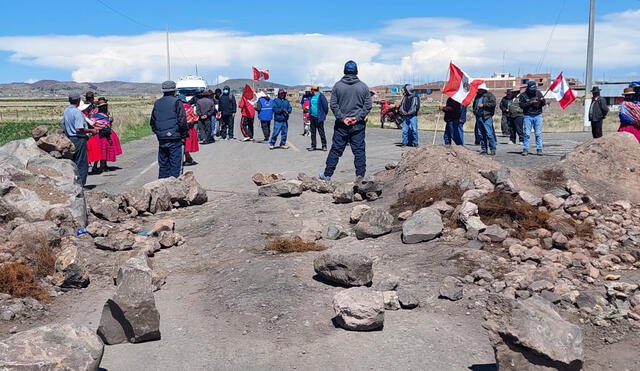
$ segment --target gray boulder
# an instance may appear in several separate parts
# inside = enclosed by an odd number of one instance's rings
[[[314,271],[321,277],[329,281],[345,286],[361,286],[370,284],[372,282],[373,274],[372,266],[373,262],[369,257],[353,250],[344,249],[332,249],[319,254],[314,260]]]
[[[447,276],[443,281],[440,287],[439,292],[439,297],[448,299],[452,301],[456,301],[463,298],[463,284],[461,280],[455,277],[451,276]]]
[[[509,233],[505,230],[499,226],[494,224],[487,227],[480,235],[483,236],[487,239],[492,242],[502,242],[508,237]]]
[[[9,235],[9,240],[20,244],[30,249],[35,249],[44,246],[50,246],[59,244],[61,240],[60,229],[53,221],[39,221],[38,222],[26,223],[15,228]]]
[[[187,191],[185,200],[188,205],[201,205],[207,202],[208,198],[206,190],[198,183],[192,171],[188,171],[179,177],[179,180],[183,182],[187,187]]]
[[[354,224],[359,222],[362,217],[367,211],[371,210],[371,207],[367,205],[357,205],[353,207],[351,212],[350,215],[350,223]]]
[[[94,243],[98,249],[116,251],[120,251],[131,250],[135,242],[135,235],[129,231],[118,228],[111,228],[107,233],[106,237],[98,237],[94,238]]]
[[[444,227],[440,213],[438,210],[431,208],[423,208],[413,213],[411,217],[404,222],[402,228],[402,241],[407,244],[411,244],[428,241],[432,240],[441,235],[442,231]]]
[[[481,175],[490,181],[495,187],[496,191],[509,192],[518,192],[518,188],[517,185],[513,179],[509,167],[503,166],[496,170],[484,171],[480,171]]]
[[[143,188],[138,188],[126,192],[122,194],[122,198],[123,197],[127,206],[134,208],[138,213],[142,213],[146,212],[150,210],[151,194],[147,189]]]
[[[257,173],[252,176],[252,180],[257,186],[261,186],[285,180],[284,176],[280,174],[266,173]]]
[[[400,288],[397,292],[399,302],[402,309],[413,309],[419,306],[420,303],[417,295],[412,291],[404,288]]]
[[[41,138],[36,142],[39,148],[57,157],[71,159],[75,151],[75,146],[66,135],[62,134],[52,134]]]
[[[299,180],[286,180],[264,185],[259,187],[258,192],[259,195],[265,197],[292,197],[301,195],[303,191],[302,184]]]
[[[383,187],[383,183],[370,176],[367,176],[355,185],[356,192],[364,196],[370,193],[378,195],[378,196],[382,194]]]
[[[54,274],[53,281],[57,286],[64,288],[84,288],[88,286],[90,282],[88,271],[82,262],[79,256],[77,247],[71,243],[67,243],[63,250],[58,256],[55,263],[55,267],[56,273]]]
[[[36,141],[37,141],[41,138],[47,136],[49,131],[49,126],[45,125],[40,125],[31,130],[32,138]]]
[[[312,177],[307,175],[301,172],[298,176],[298,180],[302,181],[302,186],[304,191],[310,191],[318,193],[333,193],[336,188],[336,183],[329,181],[322,180],[316,177]]]
[[[340,239],[348,236],[348,234],[345,230],[345,228],[341,225],[336,224],[334,225],[330,225],[327,229],[327,238],[331,240],[338,240]]]
[[[51,324],[18,333],[0,342],[0,369],[5,370],[98,370],[104,351],[104,345],[98,336],[86,327],[69,324]]]
[[[349,203],[353,202],[354,198],[354,183],[343,183],[338,185],[333,193],[333,198],[334,202],[339,204],[344,203]]]
[[[333,301],[333,306],[336,316],[336,323],[344,329],[356,331],[368,331],[382,328],[384,321],[384,303],[382,293],[365,287],[356,287],[341,291],[334,296]]]
[[[583,340],[581,328],[562,319],[549,302],[540,296],[534,296],[522,301],[517,301],[494,294],[490,298],[488,308],[491,314],[484,326],[489,331],[489,335],[496,357],[498,368],[506,370],[581,370],[584,360],[584,356],[582,344]]]
[[[152,271],[148,264],[147,258],[139,255],[128,260],[118,271],[116,292],[112,298],[108,300],[104,306],[97,333],[106,345],[117,344],[127,342],[136,343],[160,339],[160,316],[155,304],[153,278]]]
[[[146,184],[142,187],[150,194],[149,212],[153,214],[164,211],[170,211],[173,207],[172,195],[169,186],[173,183],[169,177],[165,179],[160,179]],[[186,198],[186,186],[184,189],[184,195]]]
[[[364,239],[370,237],[378,237],[390,233],[392,229],[394,219],[393,216],[386,211],[378,208],[373,208],[365,213],[355,227],[355,231],[357,239]]]
[[[18,168],[24,169],[27,165],[30,159],[43,156],[48,156],[45,152],[38,148],[36,141],[31,138],[19,140],[9,142],[0,147],[0,163],[14,166]]]
[[[93,214],[100,219],[106,220],[112,222],[117,222],[121,219],[119,209],[119,204],[114,199],[114,197],[103,191],[86,191],[85,194],[87,205],[92,214]]]

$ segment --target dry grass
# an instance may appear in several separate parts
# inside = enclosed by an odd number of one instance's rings
[[[47,302],[51,299],[47,293],[40,285],[33,270],[29,267],[23,264],[17,263],[11,263],[0,266],[0,292],[5,293],[17,298],[32,297],[43,302]]]
[[[45,277],[49,275],[53,275],[55,272],[55,267],[56,255],[50,247],[46,246],[42,246],[34,252],[32,259],[33,265],[36,273],[38,277]]]
[[[428,207],[438,201],[446,201],[450,206],[455,207],[462,203],[461,197],[466,191],[456,184],[450,184],[444,183],[439,186],[427,189],[421,189],[412,191],[400,198],[396,203],[391,206],[391,214],[397,217],[398,214],[407,210],[416,211],[423,208]]]
[[[544,188],[563,187],[566,183],[567,179],[562,169],[552,169],[548,168],[537,172],[535,183],[540,186]]]
[[[497,224],[507,228],[513,228],[517,231],[515,238],[525,238],[527,231],[532,231],[541,228],[547,228],[547,221],[549,217],[549,213],[540,210],[536,207],[529,204],[523,201],[517,196],[501,192],[495,191],[483,196],[475,201],[478,206],[479,216],[486,225]]]
[[[293,238],[278,237],[268,242],[265,248],[267,250],[273,251],[277,251],[281,253],[303,252],[310,251],[322,251],[328,248],[315,242],[306,242],[298,238]]]

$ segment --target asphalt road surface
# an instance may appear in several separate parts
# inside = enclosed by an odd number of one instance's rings
[[[200,151],[192,155],[199,165],[185,167],[185,171],[193,171],[199,181],[207,190],[227,192],[245,192],[256,191],[250,179],[252,175],[258,172],[284,173],[288,178],[296,176],[298,172],[304,172],[310,175],[318,175],[324,168],[327,153],[320,151],[309,152],[305,149],[310,146],[310,138],[302,136],[303,127],[300,112],[294,112],[289,127],[288,143],[291,147],[287,150],[281,149],[269,150],[268,144],[256,142],[242,142],[239,127],[239,117],[236,117],[236,140],[226,141],[219,140],[215,143],[200,146]],[[124,145],[124,154],[113,164],[115,171],[89,177],[88,184],[114,193],[142,185],[157,178],[157,142],[154,136],[141,139]],[[499,136],[496,160],[512,166],[534,167],[557,160],[576,146],[590,138],[590,133],[544,133],[545,149],[544,156],[520,156],[521,147],[517,145],[508,144],[508,138]],[[394,129],[367,128],[366,140],[367,148],[367,168],[369,175],[382,170],[387,163],[399,160],[403,151],[409,150],[398,146],[401,140],[401,130]],[[334,179],[339,180],[350,180],[355,177],[352,152],[347,148],[338,166]],[[431,145],[434,133],[420,131],[420,145]],[[333,123],[327,121],[326,125],[328,145],[331,145]],[[256,139],[262,139],[261,131],[257,122],[255,126]],[[436,134],[436,144],[442,144],[442,131]],[[467,143],[473,140],[473,133],[465,133]],[[479,150],[478,146],[470,145],[470,149]]]

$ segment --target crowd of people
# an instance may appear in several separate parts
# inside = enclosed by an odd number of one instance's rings
[[[238,104],[229,86],[214,91],[206,90],[193,98],[178,94],[175,82],[166,80],[162,85],[163,96],[155,101],[150,120],[150,125],[158,141],[159,178],[180,177],[183,167],[197,164],[192,154],[199,151],[199,146],[214,143],[217,139],[234,140],[234,118],[239,107],[241,116],[240,125],[244,141],[254,141],[254,123],[256,115],[262,129],[263,143],[268,143],[270,149],[288,149],[287,141],[289,121],[293,108],[284,89],[280,89],[273,100],[265,91],[258,92],[256,100],[243,95]],[[320,179],[330,180],[347,145],[353,151],[357,182],[366,173],[365,127],[372,104],[372,94],[366,84],[359,80],[357,64],[349,60],[344,67],[344,77],[334,85],[329,102],[317,85],[312,85],[305,93],[299,103],[303,113],[303,135],[312,137],[308,151],[328,151],[324,125],[330,108],[336,118],[331,145],[326,161],[326,167],[319,175]],[[547,103],[536,82],[531,81],[519,89],[508,89],[499,103],[484,83],[479,86],[470,110],[475,117],[474,144],[480,146],[480,153],[494,156],[497,149],[497,141],[493,118],[498,107],[502,113],[500,127],[503,135],[508,137],[511,143],[521,145],[521,155],[528,156],[532,130],[535,137],[536,155],[543,155],[543,108]],[[74,160],[78,167],[80,183],[85,186],[89,164],[93,164],[93,173],[109,171],[108,162],[115,162],[122,151],[119,139],[113,127],[113,118],[109,112],[107,98],[101,97],[96,100],[93,92],[86,92],[84,103],[79,94],[69,94],[70,105],[64,111],[62,125],[65,133],[76,146]],[[402,146],[418,147],[419,143],[418,118],[420,107],[420,97],[408,83],[402,90],[403,96],[397,108],[402,124]],[[465,145],[464,132],[468,108],[450,97],[440,109],[443,113],[445,123],[443,139],[445,145]],[[640,141],[640,82],[635,82],[623,91],[624,101],[620,107],[620,126],[618,131],[631,133]],[[603,122],[609,111],[608,105],[600,95],[600,88],[594,87],[592,91],[593,98],[589,111],[593,138],[602,137]],[[317,140],[319,134],[320,147]]]

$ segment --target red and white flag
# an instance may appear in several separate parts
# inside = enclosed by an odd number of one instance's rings
[[[564,109],[572,103],[576,98],[574,93],[567,82],[562,73],[555,79],[555,80],[550,87],[549,90],[553,95],[558,102],[562,109]]]
[[[465,106],[470,105],[477,93],[478,88],[484,81],[480,79],[473,79],[458,67],[452,63],[450,63],[449,70],[449,79],[442,92],[449,97]]]
[[[262,70],[257,69],[256,67],[252,67],[253,73],[253,80],[255,81],[264,80],[268,80],[269,78],[269,71],[268,69]]]

